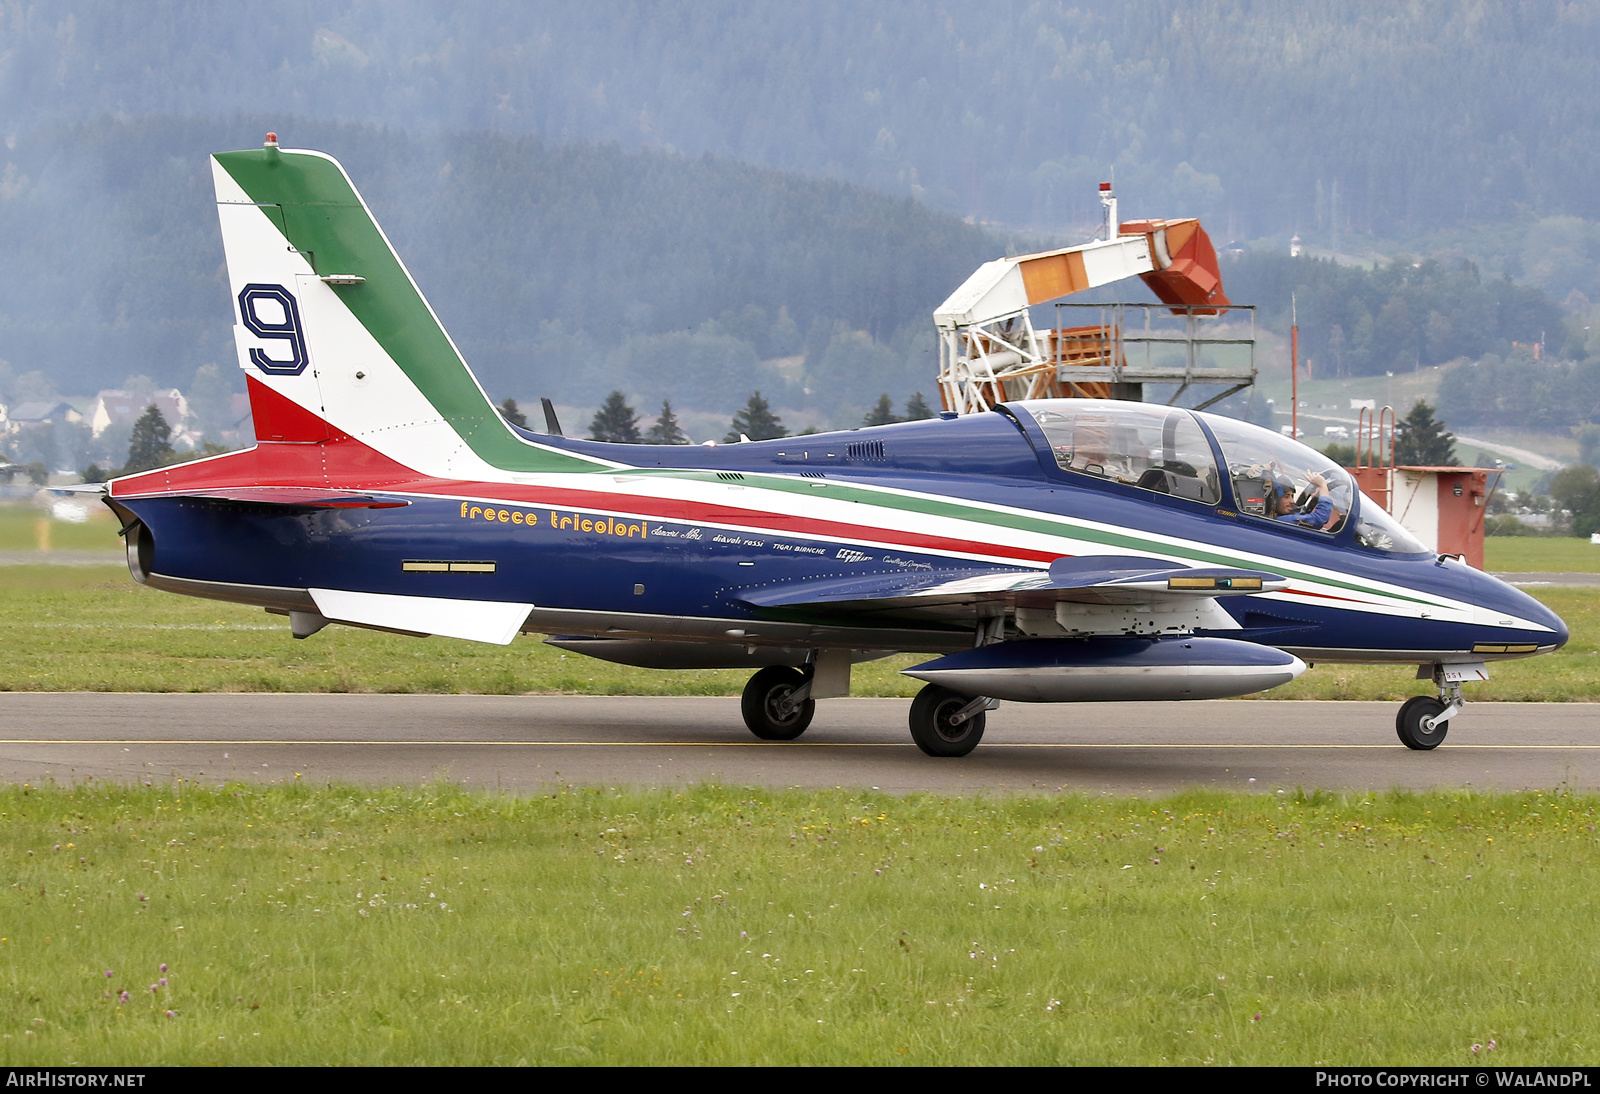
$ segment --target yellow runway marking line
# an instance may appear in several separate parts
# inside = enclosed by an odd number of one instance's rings
[[[231,747],[312,745],[321,746],[425,747],[481,747],[708,748],[914,748],[914,742],[890,742],[640,741],[541,741],[281,739],[189,740],[177,739],[0,739],[1,745],[171,745]],[[984,749],[1142,749],[1351,750],[1394,749],[1400,747],[1397,743],[1351,744],[1159,743],[990,742]],[[1600,744],[1457,744],[1449,746],[1451,751],[1482,750],[1565,751],[1600,750]]]

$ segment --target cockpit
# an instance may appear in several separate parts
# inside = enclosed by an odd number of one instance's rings
[[[1224,417],[1165,406],[1097,400],[1041,400],[1006,404],[1029,415],[1043,432],[1057,467],[1065,472],[1214,507],[1226,504],[1225,485],[1237,514],[1331,537],[1344,530],[1354,514],[1357,545],[1396,555],[1427,551],[1384,510],[1361,494],[1349,473],[1322,453],[1271,430]]]

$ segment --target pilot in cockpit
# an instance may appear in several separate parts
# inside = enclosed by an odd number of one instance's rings
[[[1277,499],[1275,519],[1281,522],[1322,530],[1330,524],[1333,516],[1333,502],[1328,482],[1323,474],[1311,470],[1304,475],[1308,485],[1316,490],[1315,501],[1309,510],[1304,510],[1304,504],[1297,505],[1294,483],[1288,477],[1280,474],[1274,477],[1274,489]]]

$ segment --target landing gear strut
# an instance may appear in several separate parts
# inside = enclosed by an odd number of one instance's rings
[[[1438,696],[1413,696],[1402,705],[1396,716],[1397,735],[1403,744],[1414,750],[1432,750],[1444,742],[1450,721],[1465,705],[1461,690],[1461,679],[1488,679],[1482,665],[1460,666],[1435,665],[1431,675],[1439,690]]]
[[[794,740],[801,736],[811,723],[815,710],[815,701],[810,699],[811,677],[795,669],[779,665],[764,667],[752,677],[742,694],[741,711],[746,725],[755,736],[763,740]]]
[[[1444,702],[1432,696],[1414,696],[1406,701],[1399,710],[1396,717],[1396,730],[1401,742],[1412,750],[1431,750],[1443,742],[1448,730],[1448,719],[1440,717],[1447,708]]]

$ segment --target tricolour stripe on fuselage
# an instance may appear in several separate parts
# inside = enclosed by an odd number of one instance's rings
[[[753,496],[766,496],[770,507],[792,496],[763,486],[772,476],[748,476],[738,487],[696,478],[655,473],[644,475],[539,476],[540,480],[486,484],[469,494],[442,490],[436,495],[471,501],[489,500],[583,510],[618,520],[665,520],[722,531],[786,536],[866,550],[916,552],[951,565],[974,564],[1043,569],[1057,557],[1130,551],[1187,564],[1217,564],[1271,571],[1292,578],[1287,589],[1253,598],[1317,610],[1466,624],[1498,623],[1504,613],[1490,613],[1468,602],[1391,583],[1355,583],[1338,570],[1290,562],[1266,552],[1222,551],[1197,540],[983,503],[963,503],[960,516],[909,506],[884,506],[823,498],[804,515],[752,505]],[[951,508],[946,497],[853,484],[862,493]],[[1548,634],[1547,626],[1513,617],[1510,627]]]

